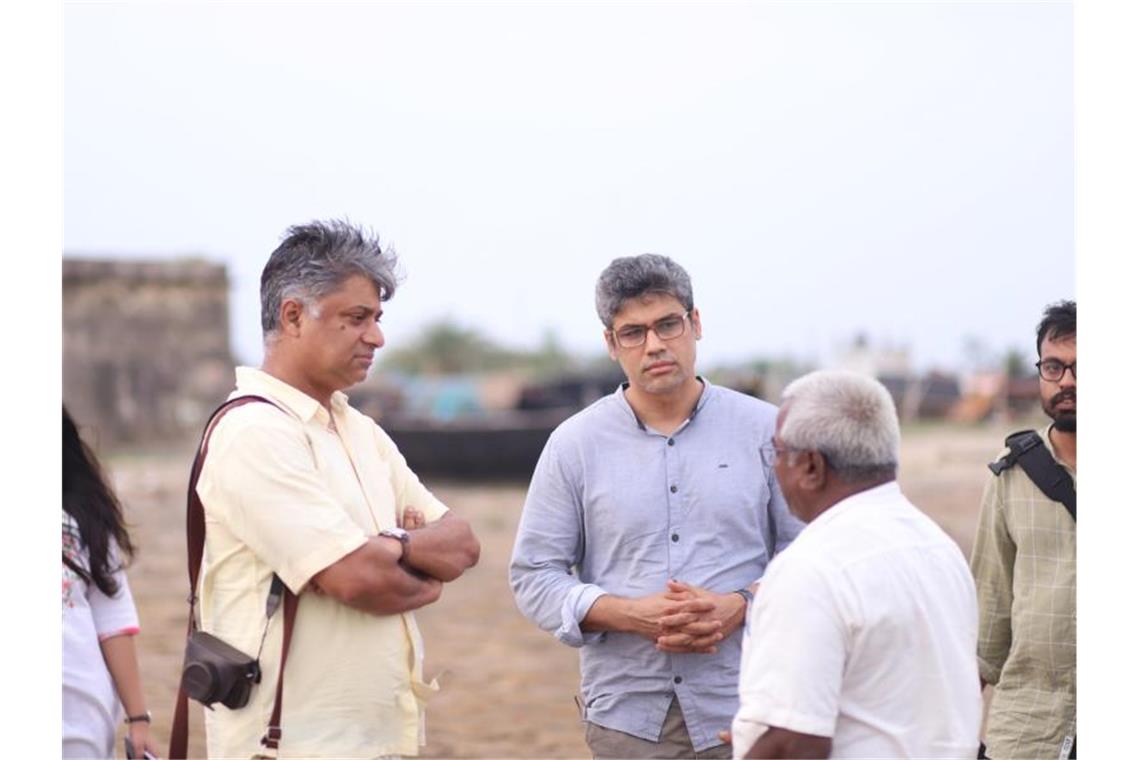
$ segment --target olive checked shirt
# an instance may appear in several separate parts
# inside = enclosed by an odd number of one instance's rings
[[[1020,466],[1013,466],[987,482],[970,566],[975,579],[979,606],[978,663],[981,677],[994,687],[986,734],[987,755],[992,758],[1046,758],[1069,757],[1069,739],[1075,739],[1076,697],[1076,523],[1063,505],[1044,496]],[[1051,456],[1057,458],[1048,434],[1051,426],[1038,432]],[[1066,466],[1068,472],[1076,483],[1076,472]]]

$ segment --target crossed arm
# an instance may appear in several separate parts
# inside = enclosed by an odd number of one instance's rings
[[[442,583],[454,580],[478,561],[480,547],[467,521],[449,512],[436,521],[410,530],[410,538],[406,551],[399,540],[384,536],[372,536],[361,546],[314,575],[311,582],[317,590],[357,609],[377,615],[388,615],[421,608],[438,600],[442,590]]]

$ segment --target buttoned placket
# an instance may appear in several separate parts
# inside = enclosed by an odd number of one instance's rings
[[[681,436],[692,422],[696,411],[668,436],[647,429],[646,432],[660,437],[665,464],[666,498],[668,509],[668,540],[666,544],[668,574],[670,578],[676,578],[678,570],[684,562],[685,554],[685,541],[689,539],[681,525],[687,512],[685,508],[686,484],[682,482],[682,470],[680,449],[682,445]],[[669,653],[670,670],[674,673],[671,678],[674,693],[684,683],[684,675],[677,667],[683,661]]]

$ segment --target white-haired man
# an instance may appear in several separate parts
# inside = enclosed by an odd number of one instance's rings
[[[784,392],[771,451],[776,476],[792,513],[808,524],[794,543],[772,561],[756,593],[742,655],[739,708],[731,729],[736,758],[836,757],[975,757],[982,708],[975,657],[977,609],[973,582],[963,554],[947,535],[903,496],[896,481],[900,434],[895,408],[886,388],[873,379],[847,372],[815,372],[793,382]]]

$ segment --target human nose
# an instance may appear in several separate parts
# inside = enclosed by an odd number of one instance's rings
[[[384,336],[378,322],[372,322],[370,327],[364,334],[363,339],[366,344],[373,346],[378,349],[382,347],[385,341]]]
[[[1062,369],[1062,373],[1056,382],[1063,387],[1072,387],[1076,385],[1076,369],[1075,365],[1071,366],[1066,365]]]
[[[650,327],[646,329],[645,346],[645,351],[649,353],[655,353],[664,350],[664,342],[657,333],[655,328]]]

